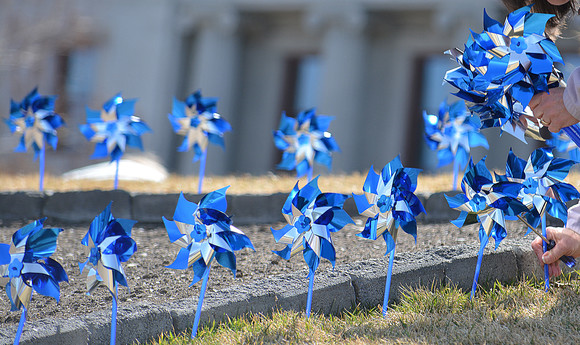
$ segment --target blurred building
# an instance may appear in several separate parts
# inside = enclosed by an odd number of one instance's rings
[[[290,115],[315,106],[318,114],[335,116],[329,128],[343,151],[334,155],[333,172],[365,171],[372,165],[380,167],[400,153],[404,164],[433,170],[436,162],[433,153],[427,152],[423,140],[422,109],[434,113],[451,90],[442,84],[443,73],[456,65],[442,52],[453,47],[462,47],[471,28],[481,32],[484,7],[493,18],[503,19],[505,12],[499,0],[471,2],[462,0],[102,0],[0,0],[0,117],[8,117],[10,97],[19,101],[36,85],[41,93],[58,95],[57,108],[69,125],[59,131],[59,149],[47,152],[47,171],[55,174],[93,162],[88,158],[94,147],[78,132],[78,125],[85,122],[85,106],[95,109],[119,91],[126,98],[138,98],[137,113],[154,131],[143,136],[146,151],[154,154],[171,172],[194,173],[198,167],[191,164],[192,154],[176,152],[182,138],[174,134],[167,118],[174,96],[182,100],[193,91],[201,89],[204,96],[219,98],[218,111],[234,128],[225,134],[226,150],[210,145],[207,174],[249,173],[260,174],[275,170],[281,154],[273,145],[272,130],[277,128],[282,110]],[[36,171],[31,154],[12,153],[18,139],[3,124],[0,128],[0,171]],[[526,146],[490,130],[491,153],[488,161],[500,166],[511,145],[520,156],[526,156],[534,145]],[[573,38],[558,43],[562,51],[576,61],[578,42]],[[474,153],[478,159],[487,152],[479,150]],[[326,168],[320,167],[314,172],[326,173]]]

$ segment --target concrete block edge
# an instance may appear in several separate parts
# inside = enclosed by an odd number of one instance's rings
[[[517,269],[509,271],[516,272],[507,277],[502,277],[506,280],[516,280],[525,275],[536,275],[535,262],[531,265],[521,260],[529,261],[533,252],[526,241],[513,241],[505,240],[500,254],[513,256],[517,265]],[[87,332],[87,339],[91,338],[89,333],[91,328],[86,321],[87,316],[62,320],[44,319],[31,322],[26,324],[27,329],[38,329],[42,323],[59,323],[61,327],[52,327],[56,330],[61,329],[64,324],[69,328],[74,327],[80,328],[77,332]],[[417,272],[429,275],[424,277],[414,277],[423,283],[428,284],[433,276],[433,270],[437,271],[454,266],[454,260],[440,255],[439,260],[434,260],[434,268],[427,264],[420,269],[412,268]],[[349,274],[350,288],[348,294],[352,294],[352,301],[361,301],[361,291],[356,288],[359,280],[367,278],[364,272],[356,275],[349,273],[357,263],[353,263],[342,267],[337,267],[336,272],[330,273]],[[147,303],[135,303],[140,305],[140,313],[144,307],[158,310],[162,309],[164,312],[155,314],[165,318],[170,317],[171,324],[176,325],[175,312],[167,305],[158,305]],[[41,337],[25,332],[22,339],[23,344],[30,340],[35,344],[49,344],[57,334],[44,333]],[[252,299],[260,299],[260,294],[250,294],[247,302],[243,304],[248,307],[238,307],[235,315],[228,315],[231,317],[246,314],[252,312]],[[272,305],[264,305],[261,309],[272,310],[281,310],[281,306],[277,301],[282,294],[279,290],[274,298],[265,302]],[[409,270],[406,266],[410,264],[403,261],[398,263],[398,269],[393,271],[393,280],[397,281],[397,275],[408,274]],[[16,331],[16,325],[4,328],[0,334],[0,344],[12,339],[6,339],[8,334],[14,335]],[[213,320],[211,308],[203,308],[201,324]],[[461,256],[461,262],[467,262],[466,258],[477,257],[477,251],[466,245],[468,252]],[[486,251],[484,259],[488,262],[500,259],[501,255],[493,251]],[[315,297],[321,298],[320,294],[325,290],[332,293],[329,286],[325,286],[315,290]],[[106,318],[111,316],[106,313],[96,312],[88,315],[92,317]],[[135,313],[135,315],[128,311],[123,318],[136,318],[141,314]],[[473,277],[468,275],[464,277],[468,282],[459,282],[470,284]],[[430,251],[429,255],[438,256],[437,251]],[[198,302],[189,300],[187,304],[194,305]],[[124,310],[131,310],[131,305],[125,305]],[[374,279],[378,279],[376,273],[372,273]],[[110,322],[110,320],[102,320],[103,323]],[[383,264],[378,259],[378,265]],[[446,276],[446,271],[440,273]],[[339,284],[344,284],[344,281],[339,281]],[[399,288],[395,286],[390,289]],[[136,339],[141,337],[135,335]],[[190,312],[195,313],[195,309]],[[178,332],[183,331],[179,328]]]

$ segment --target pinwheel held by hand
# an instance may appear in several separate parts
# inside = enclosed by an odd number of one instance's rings
[[[555,62],[564,63],[555,45],[544,33],[546,23],[553,15],[538,13],[531,13],[531,6],[525,6],[509,14],[503,25],[491,18],[484,12],[484,29],[482,33],[472,32],[465,45],[464,51],[453,49],[447,52],[459,62],[459,67],[447,72],[444,80],[458,89],[457,96],[465,100],[470,110],[481,117],[482,128],[498,127],[525,142],[524,134],[536,140],[544,140],[539,132],[539,121],[534,118],[528,105],[533,95],[563,84],[563,74],[553,66]]]

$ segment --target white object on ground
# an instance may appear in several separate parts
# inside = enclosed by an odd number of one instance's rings
[[[119,166],[118,179],[130,181],[145,181],[160,182],[164,180],[168,177],[168,173],[164,166],[150,158],[138,156],[122,159],[120,159]],[[67,172],[62,175],[63,179],[76,180],[111,180],[115,178],[116,162],[104,162],[72,170]]]

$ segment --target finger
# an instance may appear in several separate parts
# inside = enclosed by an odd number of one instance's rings
[[[549,265],[549,276],[552,277],[550,278],[559,276],[562,272],[560,266],[556,263]]]
[[[532,248],[538,260],[538,262],[541,266],[542,265],[544,264],[542,260],[542,258],[543,254],[544,254],[542,245],[543,241],[538,237],[532,242]]]
[[[528,104],[528,105],[532,110],[532,111],[540,104],[541,98],[544,92],[543,92],[533,96]]]
[[[557,228],[556,228],[549,226],[547,227],[546,228],[546,237],[548,240],[553,239],[551,240],[556,240],[555,235],[553,235],[557,232]]]
[[[561,130],[561,126],[557,124],[551,123],[548,126],[548,130],[553,133],[557,133]]]

